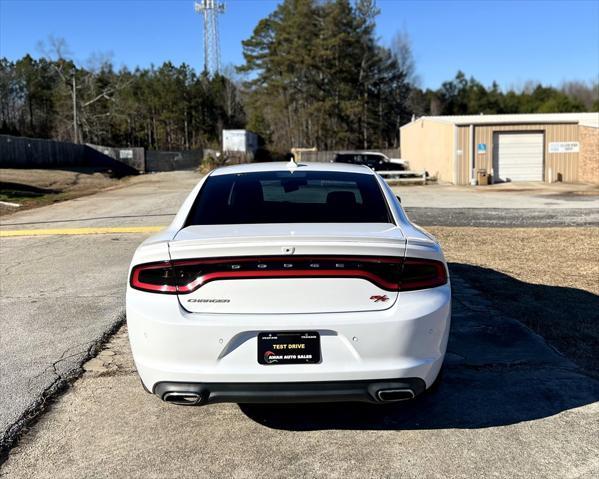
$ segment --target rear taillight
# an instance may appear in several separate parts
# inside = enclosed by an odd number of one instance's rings
[[[437,261],[421,259],[403,259],[390,257],[354,257],[296,256],[294,257],[224,258],[185,260],[137,265],[132,270],[130,281],[131,287],[143,291],[170,294],[186,294],[194,291],[211,281],[243,279],[275,278],[360,278],[370,282],[380,288],[389,291],[408,291],[435,287],[447,283],[447,274],[444,264]]]
[[[408,291],[437,287],[447,283],[447,274],[445,266],[442,262],[431,260],[407,258],[404,262],[399,288],[400,291]]]
[[[167,261],[168,262],[153,263],[138,265],[134,267],[131,273],[130,282],[131,287],[143,291],[172,294],[177,294],[177,283],[175,279],[173,266],[171,262]]]

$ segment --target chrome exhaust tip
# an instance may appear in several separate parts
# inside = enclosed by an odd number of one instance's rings
[[[201,395],[197,393],[191,392],[168,392],[161,398],[166,402],[178,405],[185,405],[190,406],[197,405],[201,403],[203,399]]]
[[[392,402],[408,400],[413,399],[415,396],[414,391],[410,389],[382,389],[377,392],[377,398],[382,402]]]

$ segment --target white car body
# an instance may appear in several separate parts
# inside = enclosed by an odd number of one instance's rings
[[[432,385],[439,373],[445,354],[451,317],[451,290],[446,265],[440,246],[433,237],[409,221],[396,197],[381,178],[367,167],[336,163],[300,165],[281,163],[267,163],[221,167],[203,178],[190,194],[169,227],[141,243],[132,260],[126,299],[127,324],[133,356],[144,387],[165,400],[179,404],[204,404],[223,401],[249,402],[358,400],[376,402],[413,398]],[[226,175],[256,177],[294,171],[333,175],[368,175],[376,180],[389,212],[389,222],[287,223],[204,225],[185,225],[205,182]],[[261,364],[258,352],[260,332],[317,332],[320,340],[319,361],[307,364]],[[398,263],[404,274],[411,269],[404,264],[437,264],[436,274],[445,278],[441,285],[406,291],[394,289],[385,275],[392,274]],[[176,294],[140,290],[140,279],[163,273],[168,277],[170,264],[177,273],[195,280],[187,286],[165,286],[160,288],[179,288]],[[249,269],[246,278],[234,268]]]

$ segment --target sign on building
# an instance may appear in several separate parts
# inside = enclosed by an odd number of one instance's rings
[[[548,149],[549,153],[575,153],[579,152],[579,142],[549,142]]]

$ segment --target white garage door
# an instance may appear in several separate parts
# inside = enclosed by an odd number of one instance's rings
[[[497,178],[501,181],[543,181],[543,163],[544,135],[541,133],[495,133],[494,138],[494,172]]]

